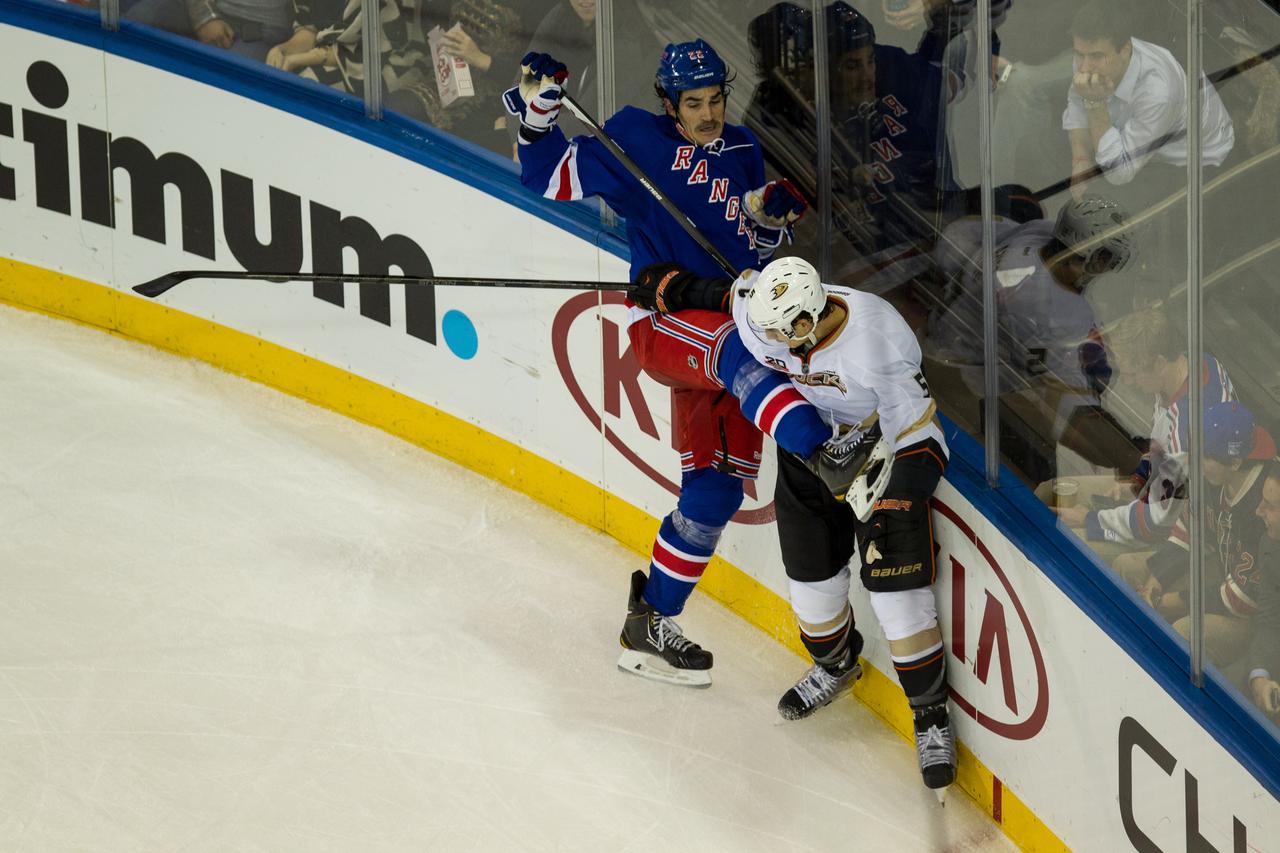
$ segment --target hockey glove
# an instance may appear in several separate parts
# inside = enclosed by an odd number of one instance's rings
[[[753,220],[767,228],[777,230],[786,228],[801,218],[807,208],[808,203],[798,189],[784,178],[769,183],[745,194],[747,210]]]
[[[889,470],[892,465],[892,454],[877,421],[864,432],[853,430],[820,446],[802,463],[825,484],[837,500],[848,500],[859,520],[864,522],[871,516],[871,508],[887,486]]]
[[[503,93],[503,102],[508,113],[519,118],[521,125],[519,136],[521,143],[533,142],[546,135],[554,125],[559,115],[563,93],[562,85],[569,76],[567,68],[548,54],[530,52],[524,57],[521,64],[521,83]]]
[[[666,314],[690,308],[697,308],[724,312],[732,281],[727,278],[711,278],[701,277],[675,263],[659,262],[642,268],[627,293],[629,299],[638,306]]]

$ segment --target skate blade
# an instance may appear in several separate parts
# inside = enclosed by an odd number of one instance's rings
[[[618,660],[618,668],[629,673],[660,682],[689,687],[704,688],[711,686],[710,670],[694,670],[678,669],[670,666],[660,659],[648,654],[633,650],[624,650]]]

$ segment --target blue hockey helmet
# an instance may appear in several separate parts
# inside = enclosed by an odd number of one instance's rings
[[[827,42],[832,57],[874,45],[876,35],[873,25],[862,13],[842,0],[838,0],[826,7]]]
[[[727,66],[713,48],[701,38],[691,42],[668,44],[663,53],[656,74],[656,85],[673,104],[678,104],[680,93],[688,90],[724,84],[728,76]]]

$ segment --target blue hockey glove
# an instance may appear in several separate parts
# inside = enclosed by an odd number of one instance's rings
[[[808,203],[798,189],[784,178],[769,183],[758,189],[747,192],[745,200],[748,214],[759,224],[771,229],[782,229],[799,220],[807,208]]]

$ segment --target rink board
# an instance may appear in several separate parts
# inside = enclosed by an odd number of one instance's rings
[[[421,264],[445,276],[625,280],[627,267],[611,235],[591,231],[591,217],[533,208],[509,175],[481,183],[460,172],[458,146],[430,135],[409,146],[330,96],[288,99],[275,84],[256,89],[254,68],[219,77],[188,42],[177,51],[134,37],[108,41],[74,17],[31,19],[6,4],[0,17],[0,259],[0,300],[98,327],[212,363],[370,423],[519,489],[645,553],[661,516],[670,510],[680,460],[671,448],[669,392],[640,374],[628,350],[620,294],[439,288],[409,297],[400,289],[345,287],[319,294],[310,285],[191,281],[153,302],[134,295],[129,286],[177,268],[244,268],[250,256],[311,268],[314,259],[340,257],[348,272],[358,271],[356,249],[334,250],[334,243],[360,244],[365,264]],[[967,789],[1026,849],[1184,850],[1193,830],[1218,849],[1280,850],[1280,807],[1263,780],[1206,730],[1204,714],[1180,700],[1160,665],[1135,659],[1113,635],[1125,627],[1079,606],[1080,593],[1058,585],[1036,566],[1047,552],[997,516],[959,457],[940,491],[933,524],[940,547],[938,592]],[[762,475],[700,587],[798,652],[772,519],[772,462],[767,448]],[[862,596],[854,602],[875,670],[856,691],[901,732],[910,726],[883,639]],[[131,159],[104,184],[104,154]]]

